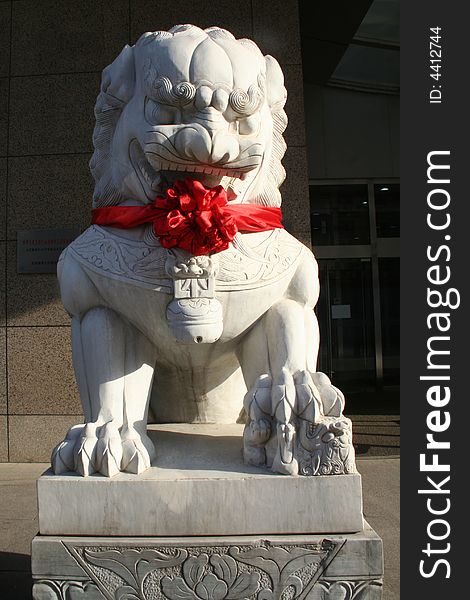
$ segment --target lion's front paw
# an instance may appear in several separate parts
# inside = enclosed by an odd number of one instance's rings
[[[342,415],[345,404],[345,399],[343,393],[333,385],[327,375],[321,372],[311,373],[312,379],[320,395],[324,414],[326,416],[338,417]]]
[[[122,433],[122,453],[121,470],[135,474],[140,474],[151,466],[152,461],[155,457],[155,449],[153,443],[147,435],[140,436],[138,432],[132,428],[126,427]]]
[[[75,426],[69,430],[64,440],[53,451],[51,461],[53,471],[56,475],[74,471],[85,477],[97,472],[107,477],[111,477],[122,471],[139,474],[151,466],[152,461],[155,457],[155,450],[152,442],[147,435],[141,435],[133,428],[124,425],[121,432],[114,422],[110,421],[106,423],[93,422]]]

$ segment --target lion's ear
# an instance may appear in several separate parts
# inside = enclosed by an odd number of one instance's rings
[[[280,66],[276,59],[269,55],[265,56],[266,68],[266,82],[268,103],[272,111],[276,111],[283,108],[286,100],[287,94],[284,84],[284,77]]]
[[[132,47],[126,45],[116,59],[107,67],[103,70],[101,84],[101,91],[114,97],[125,103],[129,102],[134,93],[135,80],[134,52]]]

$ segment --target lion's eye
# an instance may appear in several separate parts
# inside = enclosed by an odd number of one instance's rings
[[[160,104],[149,98],[146,98],[145,105],[145,119],[152,125],[164,125],[177,124],[180,120],[179,109],[176,107]]]
[[[254,114],[238,121],[239,125],[239,133],[242,135],[252,135],[258,133],[260,126],[260,119],[258,114]]]

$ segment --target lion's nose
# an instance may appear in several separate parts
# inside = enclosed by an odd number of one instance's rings
[[[233,135],[229,135],[223,132],[216,132],[212,139],[212,146],[210,156],[211,161],[214,163],[220,163],[224,164],[235,160],[239,154],[239,143]]]
[[[181,156],[185,156],[190,159],[194,159],[200,163],[207,164],[210,158],[212,146],[212,140],[208,132],[203,128],[196,128],[189,126],[179,130],[175,138],[175,144],[178,151]]]
[[[217,163],[224,164],[234,160],[238,157],[240,149],[239,144],[235,136],[228,134],[228,123],[223,119],[206,119],[195,117],[194,121],[199,126],[195,127],[190,125],[185,126],[178,132],[175,140],[175,144],[178,150],[185,156],[191,159],[195,159],[199,162],[208,165]]]

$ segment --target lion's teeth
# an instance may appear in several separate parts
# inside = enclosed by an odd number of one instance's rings
[[[225,177],[243,180],[247,179],[248,173],[242,170],[233,170],[229,168],[212,167],[208,165],[179,163],[163,160],[160,158],[158,162],[151,165],[144,160],[139,161],[140,170],[145,180],[153,189],[159,186],[161,181],[161,177],[159,171],[187,172],[194,173],[203,173],[209,175]]]

